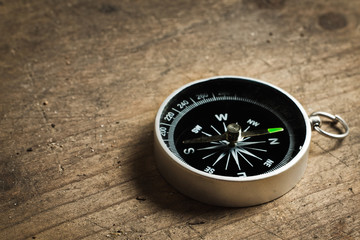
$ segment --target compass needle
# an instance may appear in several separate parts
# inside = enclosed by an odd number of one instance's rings
[[[276,133],[284,131],[284,128],[276,127],[278,128],[273,128],[261,129],[250,131],[245,131],[240,135],[244,138],[245,137],[249,137],[265,135],[270,134]]]
[[[224,134],[222,135],[218,135],[212,136],[209,134],[208,133],[207,137],[201,137],[197,138],[189,139],[182,141],[184,144],[201,143],[206,143],[219,141],[224,140],[226,139]],[[204,133],[203,133],[203,134],[207,135]]]
[[[270,133],[275,133],[284,131],[284,129],[282,128],[269,128],[267,129],[268,133],[272,134]]]
[[[229,141],[229,144],[233,146],[238,142],[245,141],[251,137],[264,135],[276,133],[284,131],[284,128],[275,128],[259,129],[251,131],[246,131],[250,128],[248,127],[243,133],[241,130],[241,126],[237,123],[230,123],[226,128],[226,133],[222,134],[215,128],[211,125],[210,127],[214,129],[219,135],[213,136],[210,134],[203,131],[200,132],[208,137],[203,137],[186,140],[182,142],[186,144],[189,143],[202,143],[220,141],[225,140]]]

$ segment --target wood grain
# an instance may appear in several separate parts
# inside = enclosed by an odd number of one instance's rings
[[[223,1],[94,1],[76,0],[50,1],[0,1],[0,239],[360,239],[360,131],[359,127],[360,93],[360,2],[354,0],[344,1],[229,0]],[[342,141],[325,138],[314,132],[312,140],[307,171],[298,185],[286,195],[270,203],[248,208],[221,208],[202,204],[180,194],[165,182],[156,169],[152,153],[153,125],[155,114],[162,101],[175,89],[191,81],[218,75],[239,75],[262,79],[283,88],[300,101],[309,113],[320,110],[341,115],[351,126],[351,134]]]

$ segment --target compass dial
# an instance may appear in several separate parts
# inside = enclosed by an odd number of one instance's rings
[[[223,76],[193,82],[177,90],[166,99],[158,111],[155,122],[154,146],[157,164],[160,172],[168,182],[183,193],[200,201],[216,205],[227,206],[251,206],[272,200],[282,195],[291,189],[301,178],[305,170],[311,135],[310,122],[302,106],[290,95],[281,89],[267,83],[254,79],[239,77]]]
[[[268,172],[280,167],[288,162],[294,152],[294,142],[290,127],[286,126],[286,122],[282,121],[277,115],[264,107],[253,102],[248,102],[247,99],[242,99],[235,96],[219,97],[215,96],[202,104],[198,103],[194,103],[194,109],[184,114],[174,128],[169,128],[169,148],[181,159],[186,163],[197,169],[208,173],[226,176],[236,176],[241,177],[252,176]],[[271,126],[281,127],[286,130],[275,134],[246,137],[232,146],[225,140],[207,143],[193,144],[184,144],[183,142],[189,139],[195,138],[201,135],[208,136],[220,135],[227,130],[227,125],[235,122],[240,125],[244,133],[258,129],[267,128]]]
[[[191,167],[209,174],[234,177],[248,177],[271,172],[287,164],[301,150],[305,137],[305,123],[298,120],[301,114],[283,94],[256,82],[225,78],[220,81],[208,81],[199,83],[183,90],[168,102],[160,118],[159,127],[164,143],[176,157]],[[202,137],[210,137],[222,134],[227,131],[227,125],[235,122],[240,125],[243,133],[260,129],[274,129],[281,128],[285,131],[250,137],[246,137],[232,145],[227,140],[199,143],[183,143],[187,140]]]

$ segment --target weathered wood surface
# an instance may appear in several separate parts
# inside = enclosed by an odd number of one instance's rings
[[[360,91],[360,1],[343,1],[228,0],[188,1],[96,1],[71,0],[67,1],[0,1],[0,233],[1,239],[360,239],[360,131],[359,127]],[[352,133],[342,141],[325,138],[313,132],[308,167],[304,177],[294,189],[279,199],[256,207],[231,209],[205,205],[183,196],[166,183],[157,171],[152,154],[153,122],[158,106],[173,90],[191,81],[217,75],[240,75],[262,79],[279,86],[297,98],[309,113],[320,110],[338,114],[348,121]]]

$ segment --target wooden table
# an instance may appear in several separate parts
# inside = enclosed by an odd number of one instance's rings
[[[360,239],[360,234],[360,79],[360,2],[355,0],[343,1],[228,0],[188,1],[43,1],[0,1],[0,8],[0,222],[0,239],[342,239]],[[217,75],[239,75],[262,79],[283,88],[300,101],[308,113],[319,110],[337,114],[346,119],[351,128],[351,134],[342,141],[326,138],[313,131],[308,166],[305,175],[293,190],[277,200],[258,206],[246,208],[224,208],[205,205],[182,195],[165,182],[157,170],[152,153],[154,117],[160,104],[173,90],[191,81]]]

